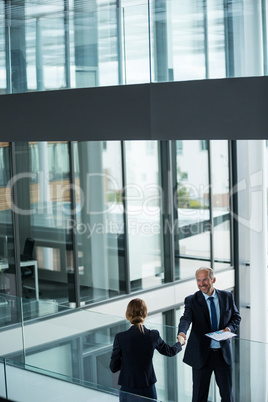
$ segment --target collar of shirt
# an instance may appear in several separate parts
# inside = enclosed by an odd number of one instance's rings
[[[207,301],[209,297],[215,297],[214,298],[214,302],[216,297],[217,298],[218,298],[215,288],[213,292],[211,295],[211,296],[208,295],[204,293],[202,293],[206,300]]]

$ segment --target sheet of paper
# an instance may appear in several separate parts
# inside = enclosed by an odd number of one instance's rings
[[[221,341],[231,338],[238,335],[231,332],[227,331],[224,332],[224,330],[220,330],[218,331],[217,331],[206,334],[205,335],[215,340],[220,342]]]

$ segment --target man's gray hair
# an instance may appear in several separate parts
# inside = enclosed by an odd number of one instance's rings
[[[200,271],[207,271],[211,280],[215,279],[214,278],[214,270],[212,268],[208,267],[200,267],[200,268],[196,270],[195,276],[197,276],[197,273]]]

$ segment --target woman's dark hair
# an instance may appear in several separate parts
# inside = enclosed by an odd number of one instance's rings
[[[130,301],[127,307],[126,313],[126,317],[128,321],[129,320],[131,324],[139,327],[140,331],[144,331],[143,327],[143,323],[147,315],[147,308],[146,303],[141,299],[137,298]]]

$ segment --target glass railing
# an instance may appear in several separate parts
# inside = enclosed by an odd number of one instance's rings
[[[119,0],[115,2],[79,0],[45,0],[41,2],[0,0],[0,94],[49,90],[157,82],[177,81],[246,76],[258,76],[267,74],[267,51],[266,6],[255,0],[244,1],[202,0],[183,0],[149,1]]]
[[[41,369],[34,366],[24,364],[0,357],[0,378],[2,386],[0,390],[0,397],[14,401],[35,401],[46,402],[58,400],[71,401],[77,400],[82,402],[91,400],[113,402],[118,400],[119,390],[80,380],[47,370]],[[124,397],[131,396],[131,402],[145,401],[152,401],[152,399],[120,391]]]
[[[71,310],[71,308],[64,306],[52,301],[46,301],[24,298],[18,298],[15,296],[0,293],[0,329],[9,325],[22,324],[23,321],[27,321],[39,318],[48,316],[52,314],[60,313]]]
[[[29,314],[27,319],[17,314],[17,321],[6,325],[2,325],[0,332],[0,339],[2,363],[0,368],[1,378],[0,395],[17,401],[34,400],[28,398],[29,393],[34,392],[44,395],[44,401],[49,401],[58,392],[63,395],[76,395],[78,390],[71,389],[71,385],[80,387],[79,392],[84,393],[86,388],[88,393],[101,392],[101,400],[118,397],[119,387],[117,383],[118,379],[118,373],[112,374],[109,368],[110,358],[115,334],[129,328],[129,323],[122,317],[113,316],[80,309],[71,310],[55,305],[44,306],[45,302],[37,302],[41,306],[33,308],[34,316]],[[245,340],[238,338],[233,338],[234,365],[233,370],[234,398],[236,402],[254,402],[267,401],[268,344]],[[161,355],[156,351],[154,355],[154,365],[157,378],[156,386],[159,401],[177,401],[190,402],[192,397],[192,377],[191,368],[182,362],[184,350],[175,357],[169,358]],[[148,316],[145,325],[151,329],[157,329],[164,340],[171,345],[176,341],[177,328],[151,322]],[[221,401],[214,377],[211,382],[209,394],[209,400],[213,402]],[[11,310],[17,306],[26,306],[26,301],[17,301],[10,305]],[[81,401],[88,399],[81,396]],[[23,387],[16,385],[22,383]]]
[[[25,353],[26,349],[25,344],[26,337],[25,336],[25,328],[28,328],[32,322],[39,322],[52,316],[56,317],[61,314],[72,310],[71,309],[56,303],[30,299],[23,299],[7,294],[0,294],[0,356],[6,356],[15,355],[17,361],[25,362]]]

